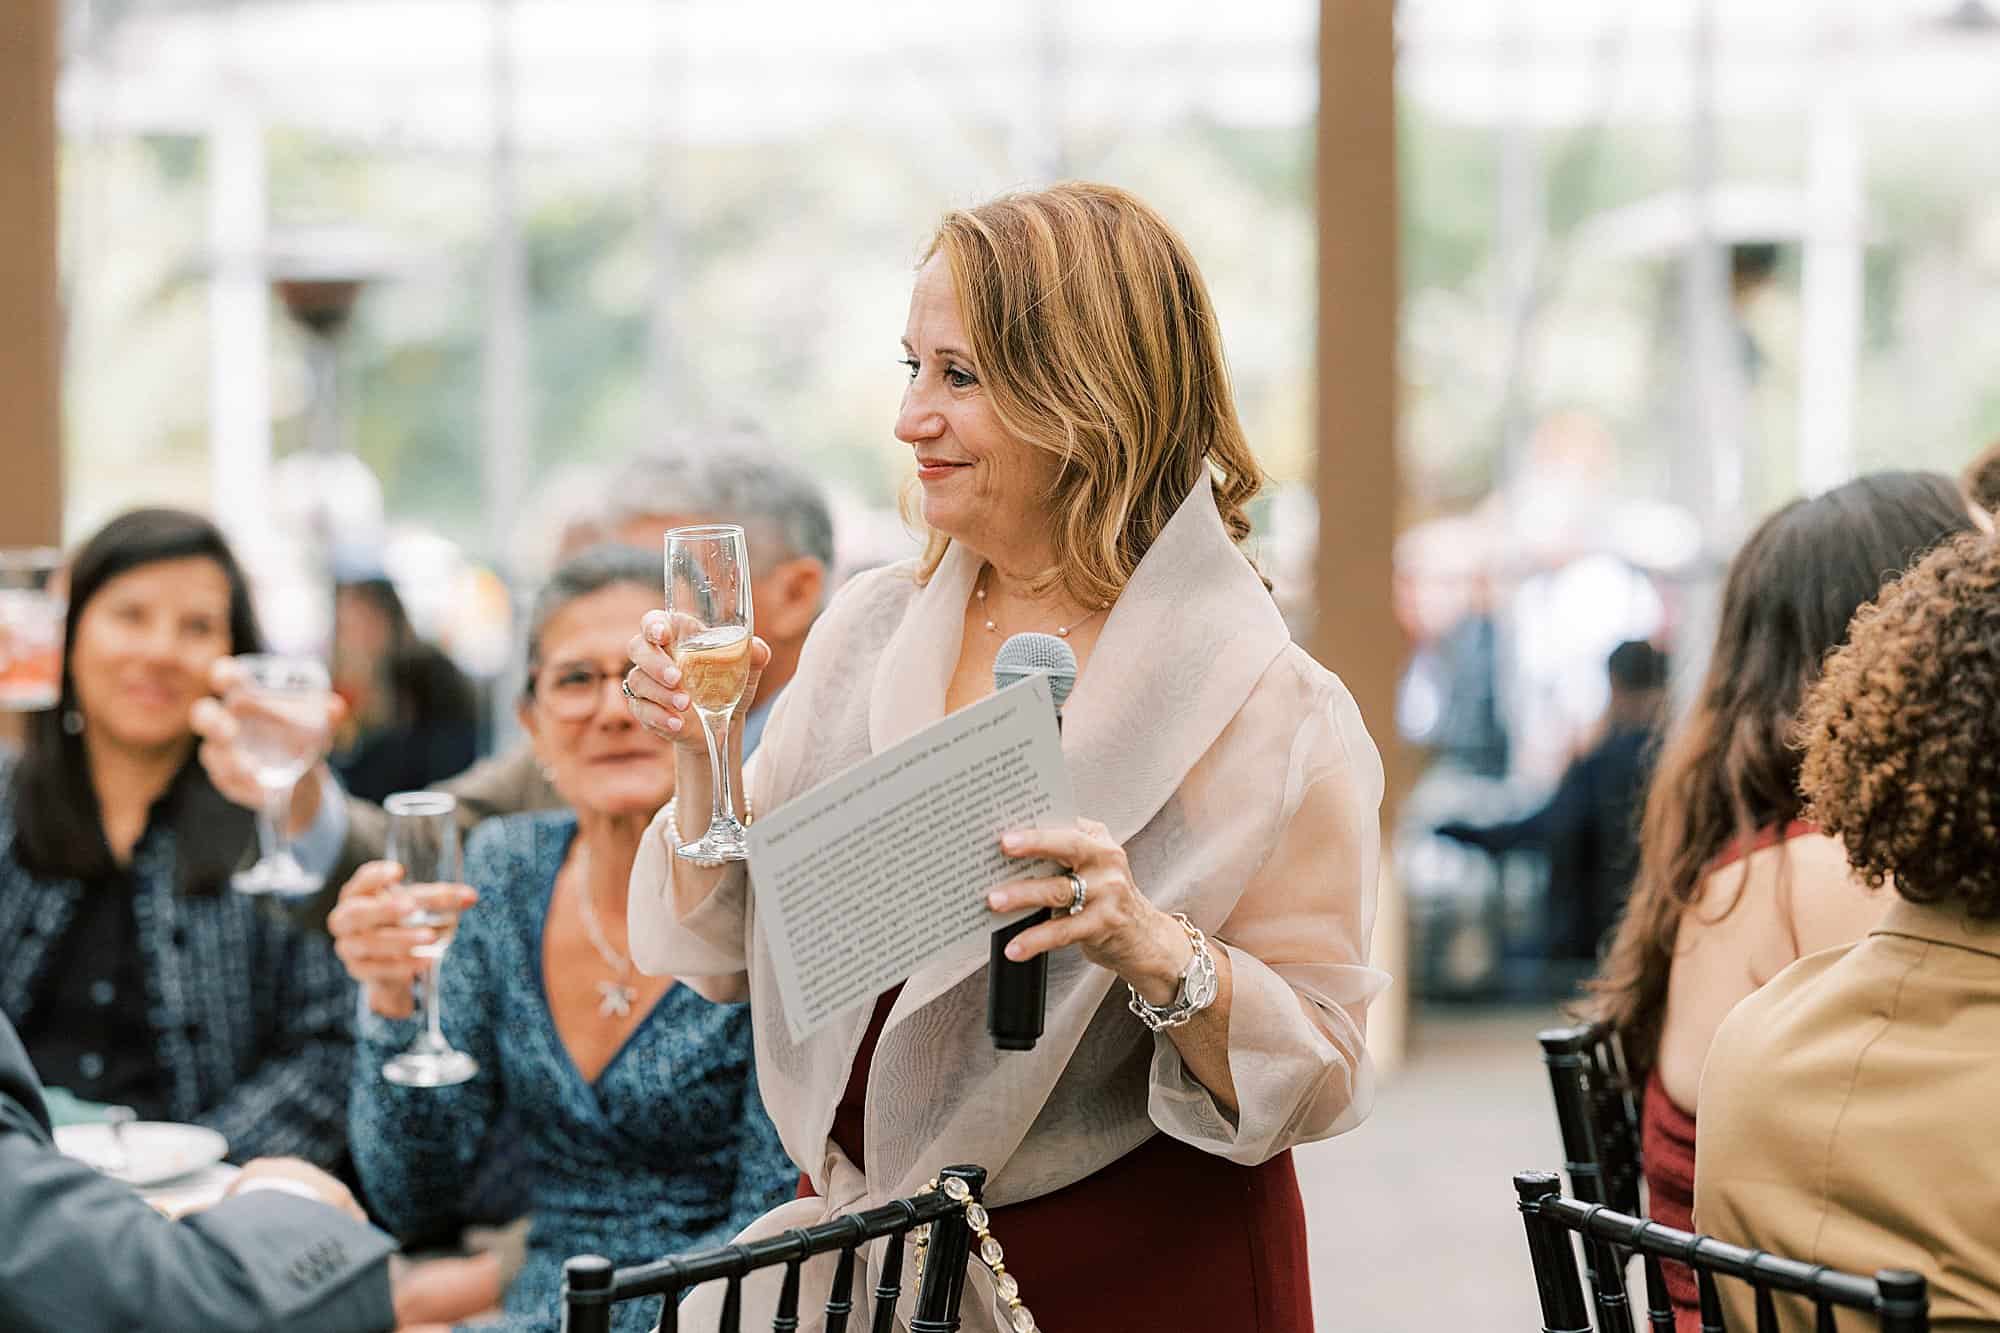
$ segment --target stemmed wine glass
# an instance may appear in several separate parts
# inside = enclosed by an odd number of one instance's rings
[[[321,887],[321,878],[308,872],[291,853],[285,830],[290,800],[295,785],[315,763],[326,746],[330,682],[325,666],[313,658],[250,653],[232,658],[239,675],[226,700],[239,726],[239,740],[264,798],[256,819],[261,855],[256,864],[232,876],[232,887],[241,893],[295,896],[313,893]]]
[[[399,921],[404,928],[431,928],[438,937],[431,943],[413,947],[411,952],[428,963],[422,986],[424,1029],[408,1047],[385,1063],[381,1073],[391,1083],[416,1087],[440,1087],[463,1083],[478,1073],[477,1061],[450,1046],[442,1032],[440,982],[442,960],[456,928],[458,912],[441,910],[439,901],[459,879],[460,850],[455,797],[445,793],[409,792],[390,795],[384,803],[387,820],[387,857],[404,868],[403,887],[417,905]]]
[[[697,840],[676,849],[680,856],[706,863],[747,859],[746,827],[738,819],[727,750],[730,723],[748,682],[753,621],[750,577],[744,528],[736,525],[702,525],[670,529],[666,534],[666,607],[678,626],[693,622],[676,634],[674,657],[682,676],[682,686],[700,720],[711,762],[713,806],[706,832]]]

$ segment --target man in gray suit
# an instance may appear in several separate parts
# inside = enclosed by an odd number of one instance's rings
[[[265,1159],[247,1164],[222,1203],[177,1223],[160,1215],[130,1188],[57,1151],[39,1080],[11,1023],[0,1014],[0,1239],[0,1327],[13,1333],[107,1329],[227,1333],[231,1330],[283,1330],[301,1333],[369,1333],[394,1327],[388,1264],[395,1243],[365,1222],[350,1193],[339,1182],[301,1161]]]

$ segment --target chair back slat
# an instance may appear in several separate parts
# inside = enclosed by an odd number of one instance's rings
[[[1816,1333],[1839,1333],[1833,1306],[1828,1301],[1820,1300],[1815,1303],[1816,1312],[1815,1327]]]
[[[740,1277],[732,1276],[727,1279],[725,1298],[718,1324],[717,1333],[741,1333],[741,1312],[742,1298]]]
[[[1671,1259],[1687,1264],[1694,1272],[1700,1297],[1699,1326],[1704,1333],[1729,1333],[1716,1282],[1722,1276],[1752,1286],[1757,1333],[1777,1333],[1776,1292],[1804,1298],[1817,1306],[1816,1333],[1836,1333],[1833,1311],[1838,1306],[1874,1315],[1884,1333],[1928,1333],[1928,1291],[1922,1276],[1902,1270],[1882,1270],[1869,1278],[1730,1244],[1714,1238],[1680,1231],[1585,1200],[1561,1197],[1554,1173],[1525,1171],[1514,1177],[1547,1330],[1586,1330],[1571,1234],[1575,1232],[1605,1278],[1595,1300],[1600,1333],[1629,1333],[1632,1318],[1621,1269],[1607,1259],[1609,1252],[1637,1252],[1646,1259],[1649,1322],[1654,1333],[1671,1333],[1674,1323],[1658,1260]]]
[[[1593,1280],[1592,1285],[1600,1333],[1634,1333],[1633,1317],[1625,1277],[1624,1255],[1614,1244],[1590,1239],[1584,1244],[1589,1255]]]
[[[1647,1302],[1649,1333],[1675,1333],[1676,1327],[1672,1303],[1659,1257],[1650,1253],[1643,1256],[1643,1270]]]
[[[901,1272],[903,1260],[903,1246],[898,1236],[888,1244],[874,1296],[875,1310],[871,1333],[894,1333],[895,1307],[901,1292]]]
[[[1758,1333],[1778,1333],[1778,1322],[1773,1293],[1767,1288],[1760,1285],[1754,1287],[1756,1328]]]
[[[772,1333],[795,1333],[799,1327],[798,1312],[801,1260],[793,1260],[787,1266],[779,1301],[772,1321]]]
[[[855,1262],[855,1246],[849,1245],[840,1250],[834,1278],[825,1307],[825,1333],[846,1333],[848,1319],[853,1310],[852,1291]]]
[[[1698,1290],[1701,1333],[1727,1333],[1718,1291],[1713,1277],[1706,1270],[1696,1270]]]

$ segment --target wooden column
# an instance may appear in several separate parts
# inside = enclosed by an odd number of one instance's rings
[[[8,0],[0,6],[0,313],[0,494],[0,545],[57,544],[61,537],[60,323],[57,292],[56,85],[59,0]]]
[[[1402,1051],[1408,996],[1406,915],[1387,860],[1396,802],[1411,775],[1395,729],[1394,699],[1406,651],[1392,605],[1392,557],[1398,510],[1396,414],[1398,309],[1400,296],[1394,81],[1393,0],[1320,0],[1320,89],[1316,175],[1318,257],[1316,443],[1319,522],[1313,650],[1351,689],[1384,759],[1389,787],[1384,804],[1384,862],[1373,959],[1397,977],[1397,984],[1370,1009],[1370,1038],[1385,1066],[1394,1064]]]

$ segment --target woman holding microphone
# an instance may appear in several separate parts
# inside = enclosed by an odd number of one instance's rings
[[[676,742],[678,793],[640,843],[628,904],[634,960],[720,1000],[750,998],[763,1096],[810,1194],[751,1227],[760,1236],[918,1191],[946,1164],[979,1163],[1009,1282],[973,1263],[966,1329],[1309,1331],[1312,1325],[1302,1208],[1288,1149],[1357,1125],[1372,1099],[1364,1010],[1387,978],[1366,964],[1377,870],[1382,769],[1352,697],[1292,642],[1266,586],[1241,547],[1261,475],[1230,399],[1214,308],[1184,242],[1144,203],[1112,187],[1073,184],[1004,197],[943,219],[917,275],[901,356],[910,378],[896,432],[912,448],[927,548],[921,559],[862,575],[841,591],[818,624],[739,790],[764,812],[991,693],[995,653],[1010,634],[1034,630],[1062,636],[1080,663],[1062,740],[1081,818],[1075,828],[1009,834],[1008,856],[1053,859],[1073,873],[1006,884],[989,897],[994,912],[1051,906],[1057,915],[1017,937],[1009,956],[1050,955],[1046,1033],[1031,1053],[997,1052],[987,1037],[984,968],[943,962],[796,1043],[789,1036],[745,864],[705,868],[673,855],[709,807],[712,773],[661,612],[647,616],[627,682],[637,720]]]

